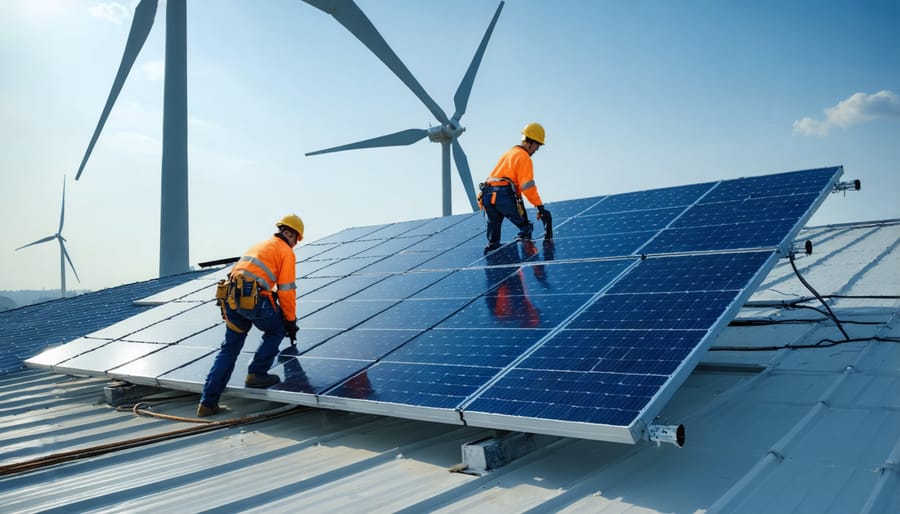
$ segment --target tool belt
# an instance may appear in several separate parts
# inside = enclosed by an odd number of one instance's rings
[[[260,302],[261,292],[257,281],[241,274],[229,275],[228,279],[220,279],[217,284],[215,298],[222,311],[223,320],[225,318],[225,305],[234,310],[254,310]]]
[[[477,199],[480,210],[484,210],[483,198],[485,189],[493,187],[511,187],[514,193],[517,191],[515,185],[511,179],[504,177],[498,178],[494,177],[485,182],[478,184],[479,192],[477,195]],[[491,193],[491,194],[489,203],[493,205],[496,201],[496,191]]]

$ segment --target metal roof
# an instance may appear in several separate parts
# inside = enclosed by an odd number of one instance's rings
[[[495,435],[495,431],[354,413],[287,407],[269,402],[226,396],[224,402],[235,419],[266,412],[252,423],[210,426],[179,420],[193,415],[198,395],[163,391],[144,399],[143,409],[175,418],[139,416],[103,403],[107,380],[9,368],[0,375],[0,505],[15,512],[175,511],[456,512],[844,512],[900,513],[900,343],[900,220],[807,228],[800,236],[813,242],[813,253],[793,262],[813,292],[798,279],[788,259],[779,263],[660,414],[661,422],[683,423],[688,430],[685,448],[647,443],[628,445],[570,438],[538,437],[533,452],[482,475],[451,472],[461,461],[461,445]],[[99,305],[72,306],[78,297],[2,314],[0,321],[32,329],[0,333],[4,343],[35,338],[34,354],[56,341],[39,341],[50,312],[63,311],[61,324],[98,315]],[[830,311],[821,306],[815,295],[827,300]]]

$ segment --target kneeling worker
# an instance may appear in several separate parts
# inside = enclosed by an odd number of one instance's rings
[[[498,248],[500,244],[502,222],[506,217],[519,228],[518,239],[531,240],[533,225],[528,219],[522,198],[523,194],[538,210],[537,219],[543,219],[547,226],[551,220],[550,212],[545,209],[535,184],[532,157],[535,152],[544,144],[545,134],[544,128],[538,123],[530,123],[523,128],[521,143],[513,147],[502,155],[491,174],[482,185],[480,201],[487,217],[487,237],[488,243],[484,250],[488,252]]]
[[[276,223],[277,232],[269,239],[252,246],[234,266],[228,276],[225,298],[220,300],[226,327],[225,339],[206,378],[197,412],[199,418],[219,413],[219,399],[227,384],[251,326],[255,326],[263,332],[260,344],[248,368],[245,385],[254,388],[267,388],[280,382],[280,377],[268,373],[278,352],[278,347],[284,337],[295,338],[298,330],[296,318],[296,256],[293,249],[303,238],[304,224],[298,216],[291,214]]]

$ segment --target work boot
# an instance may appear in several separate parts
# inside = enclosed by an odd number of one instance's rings
[[[206,417],[211,416],[217,414],[221,410],[218,405],[210,406],[201,403],[198,407],[197,412],[197,417]]]
[[[265,374],[261,375],[251,374],[253,373],[247,375],[245,382],[246,387],[255,388],[267,388],[277,384],[281,381],[277,375]]]
[[[498,249],[501,245],[498,243],[491,243],[484,247],[484,254],[486,254],[494,250]]]

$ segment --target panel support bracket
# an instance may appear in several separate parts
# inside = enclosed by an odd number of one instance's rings
[[[103,391],[106,402],[110,405],[114,407],[141,399],[151,394],[158,393],[165,390],[155,387],[134,384],[117,380],[110,383],[104,387]]]
[[[457,469],[462,472],[477,475],[484,475],[490,470],[498,468],[515,460],[531,452],[540,446],[545,446],[559,437],[538,435],[527,433],[498,431],[495,435],[471,442],[462,445],[462,463]]]

